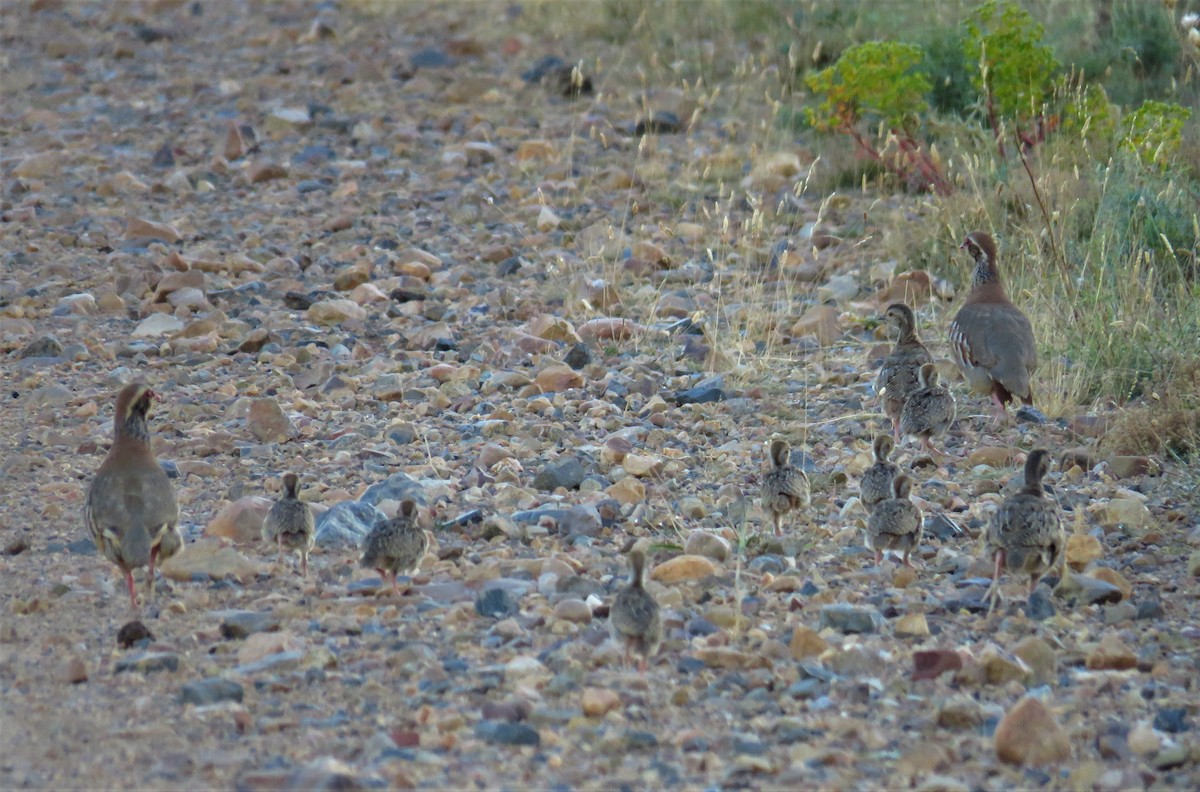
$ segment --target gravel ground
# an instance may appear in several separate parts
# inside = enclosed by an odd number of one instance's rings
[[[1199,531],[1194,472],[1151,458],[1085,459],[1110,415],[1060,416],[993,429],[982,404],[953,382],[960,410],[942,465],[899,450],[927,524],[914,571],[865,550],[856,482],[886,421],[874,405],[873,374],[886,341],[869,320],[892,287],[872,242],[881,205],[901,212],[912,198],[851,193],[836,200],[794,199],[757,255],[735,239],[763,220],[750,201],[729,199],[715,218],[702,194],[678,207],[667,188],[697,161],[733,169],[749,196],[790,195],[807,159],[796,147],[752,151],[747,111],[713,99],[689,129],[696,97],[671,87],[642,92],[632,67],[589,75],[583,96],[551,56],[578,57],[520,32],[515,5],[405,4],[384,20],[332,3],[171,2],[105,3],[1,0],[0,317],[3,519],[0,523],[0,786],[7,788],[716,788],[741,787],[974,789],[1200,787]],[[80,513],[88,484],[110,443],[114,391],[141,375],[164,397],[151,419],[155,448],[176,484],[187,547],[164,568],[157,601],[132,612],[118,571],[93,549]],[[1036,447],[1080,450],[1049,475],[1068,527],[1072,583],[1029,598],[1013,579],[990,617],[980,603],[989,573],[978,539],[998,501],[1020,484],[1023,454]],[[627,572],[620,548],[641,535],[656,539],[649,588],[664,609],[665,642],[643,678],[608,638],[607,607]],[[357,541],[404,497],[416,498],[435,543],[403,597],[376,596],[377,573],[357,568]],[[286,470],[300,473],[302,497],[322,513],[308,578],[256,540],[258,528]],[[768,441],[785,435],[812,481],[812,505],[776,540],[756,501]],[[954,286],[938,282],[918,318],[935,353],[943,355]],[[719,329],[752,313],[778,323],[777,342],[760,348]]]

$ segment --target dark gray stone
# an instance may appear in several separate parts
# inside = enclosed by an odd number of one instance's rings
[[[878,631],[884,624],[883,616],[876,608],[867,606],[856,606],[840,604],[822,606],[819,613],[819,629],[831,628],[843,633],[873,633]]]
[[[499,619],[514,615],[519,612],[519,603],[515,594],[505,588],[493,587],[480,592],[477,596],[475,602],[475,610],[482,616],[495,618]]]
[[[1157,710],[1152,727],[1160,731],[1175,734],[1185,732],[1189,730],[1187,719],[1188,710],[1184,707],[1168,707]]]
[[[185,683],[181,688],[180,697],[181,703],[201,706],[213,704],[225,701],[242,702],[244,695],[243,686],[233,681],[219,678],[210,678],[203,680]]]
[[[359,502],[373,506],[384,500],[401,501],[405,499],[411,499],[424,506],[426,500],[424,490],[420,483],[403,473],[396,473],[385,480],[377,483],[368,488],[359,499]]]
[[[63,355],[63,345],[54,335],[46,335],[33,340],[18,352],[18,358],[22,359],[31,358],[56,358]]]
[[[1023,405],[1017,411],[1015,416],[1018,421],[1026,422],[1036,424],[1045,424],[1048,418],[1039,410],[1031,405]]]
[[[719,385],[700,385],[692,388],[677,392],[672,396],[677,405],[698,404],[716,402],[726,399],[726,394]]]
[[[223,614],[220,628],[221,636],[227,640],[242,639],[253,633],[278,631],[280,624],[278,618],[270,613],[250,611],[228,611]]]
[[[927,517],[924,522],[924,535],[933,536],[942,542],[963,536],[963,530],[947,516],[941,513],[937,513]]]
[[[587,346],[582,343],[575,343],[565,357],[564,362],[574,370],[579,370],[588,365],[591,361],[591,356]]]
[[[560,487],[570,490],[577,489],[586,476],[586,471],[580,461],[572,456],[566,456],[548,464],[538,473],[533,482],[535,488],[542,491],[553,491]]]
[[[280,671],[287,670],[297,667],[303,659],[303,653],[299,651],[284,651],[269,655],[254,662],[234,667],[232,673],[242,676],[249,676],[267,671]]]
[[[598,511],[594,506],[579,504],[569,508],[558,521],[558,528],[559,534],[565,536],[580,535],[592,537],[597,535],[603,527],[602,519]]]
[[[385,519],[385,515],[371,504],[358,501],[344,501],[336,504],[317,518],[315,542],[318,546],[332,548],[357,548],[377,521]]]
[[[137,652],[117,660],[114,667],[115,673],[131,672],[150,673],[166,670],[172,672],[178,670],[181,661],[177,654],[168,652]]]
[[[1034,621],[1042,621],[1055,615],[1057,611],[1046,588],[1039,586],[1028,599],[1025,608],[1026,617]]]
[[[504,721],[497,721],[483,720],[475,726],[475,736],[488,743],[502,745],[527,746],[540,746],[540,736],[537,730],[523,723],[512,723]]]

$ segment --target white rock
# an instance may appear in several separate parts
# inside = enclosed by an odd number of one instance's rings
[[[132,337],[152,337],[172,334],[181,330],[184,325],[180,320],[168,314],[156,313],[141,321],[132,332]]]

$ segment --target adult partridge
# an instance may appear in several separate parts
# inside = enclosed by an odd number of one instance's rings
[[[360,565],[364,568],[373,568],[379,571],[385,583],[390,575],[392,591],[399,597],[400,593],[397,583],[397,573],[414,574],[429,547],[429,539],[417,522],[417,503],[409,498],[401,501],[396,517],[376,523],[366,538]]]
[[[878,503],[868,518],[865,542],[867,548],[874,551],[876,564],[881,563],[883,551],[892,550],[902,552],[904,565],[912,567],[909,557],[911,552],[919,543],[923,530],[923,521],[921,512],[911,500],[912,478],[905,474],[900,474],[893,480],[891,497]]]
[[[1033,594],[1041,576],[1057,564],[1064,568],[1066,540],[1057,503],[1044,493],[1042,481],[1049,468],[1049,452],[1038,448],[1030,453],[1025,464],[1024,483],[1019,492],[1003,501],[988,527],[985,537],[985,555],[993,564],[993,579],[986,596],[990,612],[1000,596],[1000,579],[1002,571],[1029,576],[1029,595]]]
[[[278,562],[282,562],[284,550],[300,552],[303,575],[307,576],[307,557],[315,542],[315,520],[311,509],[308,504],[299,500],[297,492],[298,478],[295,473],[289,472],[282,477],[284,493],[272,507],[264,519],[262,534],[264,540],[276,545],[278,549]]]
[[[896,444],[890,435],[880,433],[875,438],[873,444],[874,463],[864,471],[860,484],[860,500],[869,514],[879,502],[892,497],[893,491],[892,484],[896,476],[900,474],[899,466],[889,460]]]
[[[885,413],[892,423],[893,438],[900,440],[900,414],[908,395],[919,387],[918,373],[922,365],[932,362],[932,358],[917,335],[914,312],[905,303],[893,303],[887,307],[884,317],[888,325],[896,334],[895,346],[884,362],[876,378],[876,389]]]
[[[1007,421],[1006,405],[1015,398],[1027,405],[1033,404],[1031,377],[1037,366],[1037,357],[1032,327],[1028,317],[1009,300],[998,270],[996,247],[990,235],[981,231],[969,233],[960,248],[968,250],[975,262],[971,288],[964,303],[950,325],[951,354],[973,392],[991,395],[997,422]]]
[[[639,540],[629,551],[631,572],[628,584],[619,590],[609,611],[610,632],[614,640],[624,646],[626,665],[631,651],[637,651],[641,656],[639,662],[639,672],[644,674],[648,657],[652,657],[659,649],[662,637],[662,625],[659,605],[645,587],[646,540]]]
[[[761,491],[761,501],[763,509],[773,518],[775,535],[781,535],[781,522],[783,517],[791,511],[803,508],[808,505],[810,498],[810,485],[805,471],[790,465],[790,444],[785,440],[777,438],[772,441],[769,448],[771,468],[764,476]]]
[[[131,570],[147,566],[147,602],[154,597],[154,572],[156,561],[174,556],[182,546],[182,538],[177,529],[179,512],[174,490],[167,475],[158,463],[150,443],[147,414],[157,395],[146,383],[138,381],[125,386],[117,395],[114,418],[113,444],[91,483],[85,503],[85,522],[99,551],[124,572],[133,609],[139,608]]]
[[[953,396],[948,389],[939,385],[937,371],[934,364],[930,363],[922,366],[919,373],[919,388],[910,393],[901,414],[900,427],[902,434],[915,436],[919,438],[924,449],[934,456],[939,456],[943,453],[932,445],[932,438],[945,434],[956,418],[956,404]]]

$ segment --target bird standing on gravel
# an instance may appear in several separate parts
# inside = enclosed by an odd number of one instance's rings
[[[132,569],[147,565],[147,602],[153,601],[155,562],[172,556],[182,548],[182,538],[177,529],[179,512],[174,490],[167,475],[158,463],[150,443],[147,414],[157,395],[145,382],[135,382],[123,387],[116,399],[113,443],[90,486],[85,503],[85,522],[99,551],[123,571],[134,610],[138,608]]]
[[[401,593],[397,584],[397,575],[401,573],[410,576],[416,572],[429,546],[428,536],[420,527],[417,520],[418,510],[417,503],[409,498],[400,502],[396,517],[376,523],[366,538],[360,566],[364,568],[373,568],[379,571],[385,584],[390,573],[392,591],[399,597]]]
[[[761,492],[761,506],[773,519],[775,535],[782,535],[781,524],[782,518],[791,511],[806,507],[810,500],[810,487],[807,475],[800,469],[790,465],[790,444],[785,440],[777,438],[772,441],[769,448],[771,468],[764,477]]]
[[[1030,379],[1038,364],[1032,325],[1027,316],[1009,300],[998,272],[996,246],[990,235],[979,230],[969,234],[960,247],[972,254],[975,264],[970,293],[950,325],[951,354],[973,393],[990,394],[998,424],[1007,421],[1006,404],[1015,398],[1027,405],[1033,405],[1033,395]]]
[[[892,303],[886,309],[884,317],[890,328],[896,332],[896,342],[892,351],[885,360],[876,378],[876,388],[885,413],[892,423],[894,439],[900,440],[900,413],[909,394],[919,387],[918,374],[921,366],[933,360],[917,335],[914,312],[905,303]]]
[[[892,484],[895,477],[900,474],[900,468],[889,459],[896,445],[890,436],[881,432],[875,438],[873,444],[874,463],[864,471],[860,484],[860,500],[869,514],[879,502],[892,497]]]
[[[1061,561],[1065,576],[1065,537],[1057,503],[1043,493],[1042,481],[1049,468],[1049,453],[1042,448],[1031,452],[1026,460],[1024,484],[1018,493],[1006,499],[994,515],[985,535],[985,554],[994,564],[992,583],[985,597],[989,604],[989,614],[1000,596],[1000,578],[1003,570],[1030,577],[1029,594],[1033,594],[1042,575]]]
[[[942,456],[942,452],[933,446],[931,438],[943,435],[956,419],[956,404],[953,396],[949,390],[939,385],[937,371],[934,364],[930,363],[922,366],[919,372],[919,388],[910,393],[901,414],[900,427],[902,434],[917,436],[921,441],[921,446],[933,456]]]
[[[877,566],[882,560],[883,551],[890,550],[902,552],[904,565],[911,567],[910,553],[919,543],[922,533],[922,514],[910,498],[912,487],[912,478],[905,474],[900,474],[893,479],[891,497],[878,503],[868,518],[865,543],[867,548],[874,551]]]
[[[262,529],[262,536],[264,540],[276,545],[278,549],[277,563],[282,563],[284,549],[299,552],[301,557],[302,575],[306,577],[308,556],[315,543],[315,520],[311,509],[308,504],[298,500],[297,488],[299,479],[295,473],[289,472],[282,477],[284,493],[271,508],[265,518]]]
[[[645,587],[646,540],[639,540],[629,551],[631,572],[628,584],[619,590],[610,609],[609,618],[610,631],[613,639],[623,645],[627,666],[631,650],[636,650],[641,656],[639,662],[639,673],[644,674],[648,659],[658,652],[662,638],[662,625],[659,605]]]

